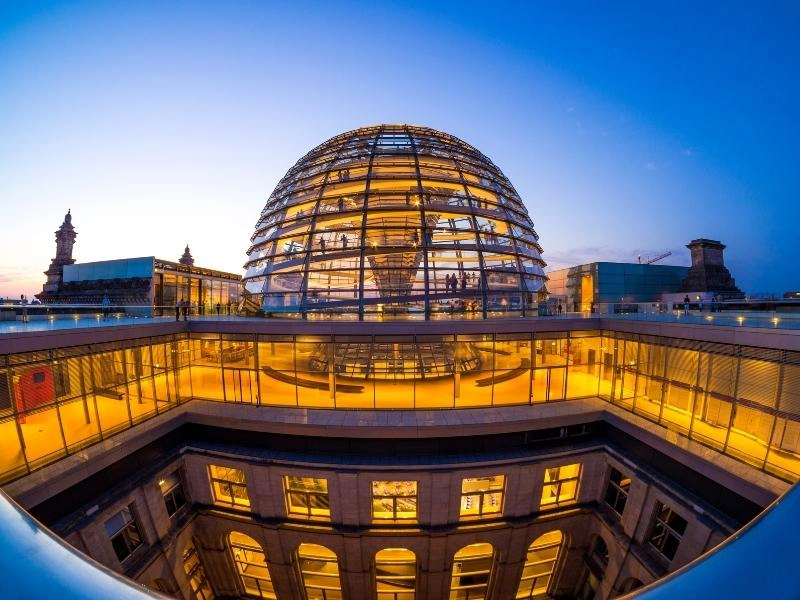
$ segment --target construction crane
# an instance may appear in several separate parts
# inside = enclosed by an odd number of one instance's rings
[[[673,254],[670,250],[666,252],[661,254],[653,258],[643,261],[641,256],[638,257],[638,263],[647,265],[655,263]]]

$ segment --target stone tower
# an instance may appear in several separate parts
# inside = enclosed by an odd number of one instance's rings
[[[727,247],[719,241],[700,238],[692,241],[687,246],[691,253],[692,264],[681,286],[681,292],[713,292],[724,298],[741,298],[745,294],[737,288],[729,270],[724,266],[723,250]]]
[[[188,266],[194,266],[194,260],[190,252],[189,247],[187,243],[183,254],[179,261],[181,265],[182,264]]]
[[[72,254],[73,248],[77,234],[71,222],[71,213],[69,209],[60,228],[55,232],[56,246],[56,256],[52,259],[49,269],[43,273],[47,276],[47,280],[43,287],[43,293],[50,293],[58,292],[62,286],[63,278],[63,266],[75,263],[75,259],[72,258]]]

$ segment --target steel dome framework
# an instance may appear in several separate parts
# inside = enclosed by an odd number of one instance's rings
[[[465,314],[482,317],[524,314],[545,282],[538,235],[519,195],[501,171],[478,150],[453,136],[427,128],[404,125],[381,125],[354,130],[329,139],[299,160],[281,180],[267,202],[251,240],[244,282],[247,293],[265,312],[307,317],[328,314],[362,318],[440,318]]]

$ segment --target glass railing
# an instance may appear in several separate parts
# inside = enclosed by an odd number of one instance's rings
[[[597,316],[614,319],[659,322],[669,322],[696,325],[713,326],[767,328],[772,329],[800,329],[800,303],[789,301],[755,302],[751,303],[738,301],[734,302],[701,303],[693,302],[686,304],[670,304],[656,302],[638,303],[634,302],[600,303],[586,307],[584,311],[573,312],[569,315]]]
[[[149,322],[161,322],[202,318],[211,319],[227,319],[236,318],[240,314],[235,306],[206,307],[201,309],[196,306],[181,307],[167,306],[121,305],[105,306],[94,304],[64,304],[54,305],[32,304],[25,305],[15,304],[0,304],[0,334],[55,330],[90,328],[138,324]]]
[[[683,304],[671,305],[656,302],[640,303],[630,302],[602,303],[586,306],[584,310],[570,310],[556,302],[549,301],[527,306],[524,310],[515,306],[495,307],[486,311],[467,304],[440,307],[426,315],[429,320],[533,319],[584,318],[607,318],[635,321],[679,323],[692,325],[781,329],[800,329],[800,305],[796,302],[769,302],[770,310],[763,309],[764,303],[754,304],[752,311],[742,302],[708,304],[690,303],[686,309]],[[298,310],[270,311],[256,314],[240,311],[232,305],[177,308],[173,306],[103,306],[94,304],[48,305],[34,304],[25,306],[0,303],[0,334],[7,333],[100,327],[141,323],[147,320],[164,322],[171,320],[226,320],[240,318],[291,319],[317,321],[350,321],[359,319],[357,309],[330,310],[304,313]],[[422,309],[399,311],[387,306],[370,308],[364,312],[363,319],[370,322],[391,321],[424,321],[427,317]]]

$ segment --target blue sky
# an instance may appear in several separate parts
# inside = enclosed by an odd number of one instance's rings
[[[630,261],[672,250],[668,264],[689,264],[686,242],[701,236],[726,242],[726,261],[741,287],[750,293],[800,290],[797,226],[800,221],[800,81],[800,2],[523,2],[519,3],[415,2],[31,2],[0,3],[0,295],[38,292],[54,250],[53,233],[70,207],[79,233],[74,256],[80,261],[150,255],[177,260],[188,241],[199,265],[240,272],[255,222],[269,193],[286,170],[309,149],[339,132],[378,122],[411,122],[447,131],[478,147],[506,173],[523,197],[539,232],[548,263],[554,268],[594,260]]]

